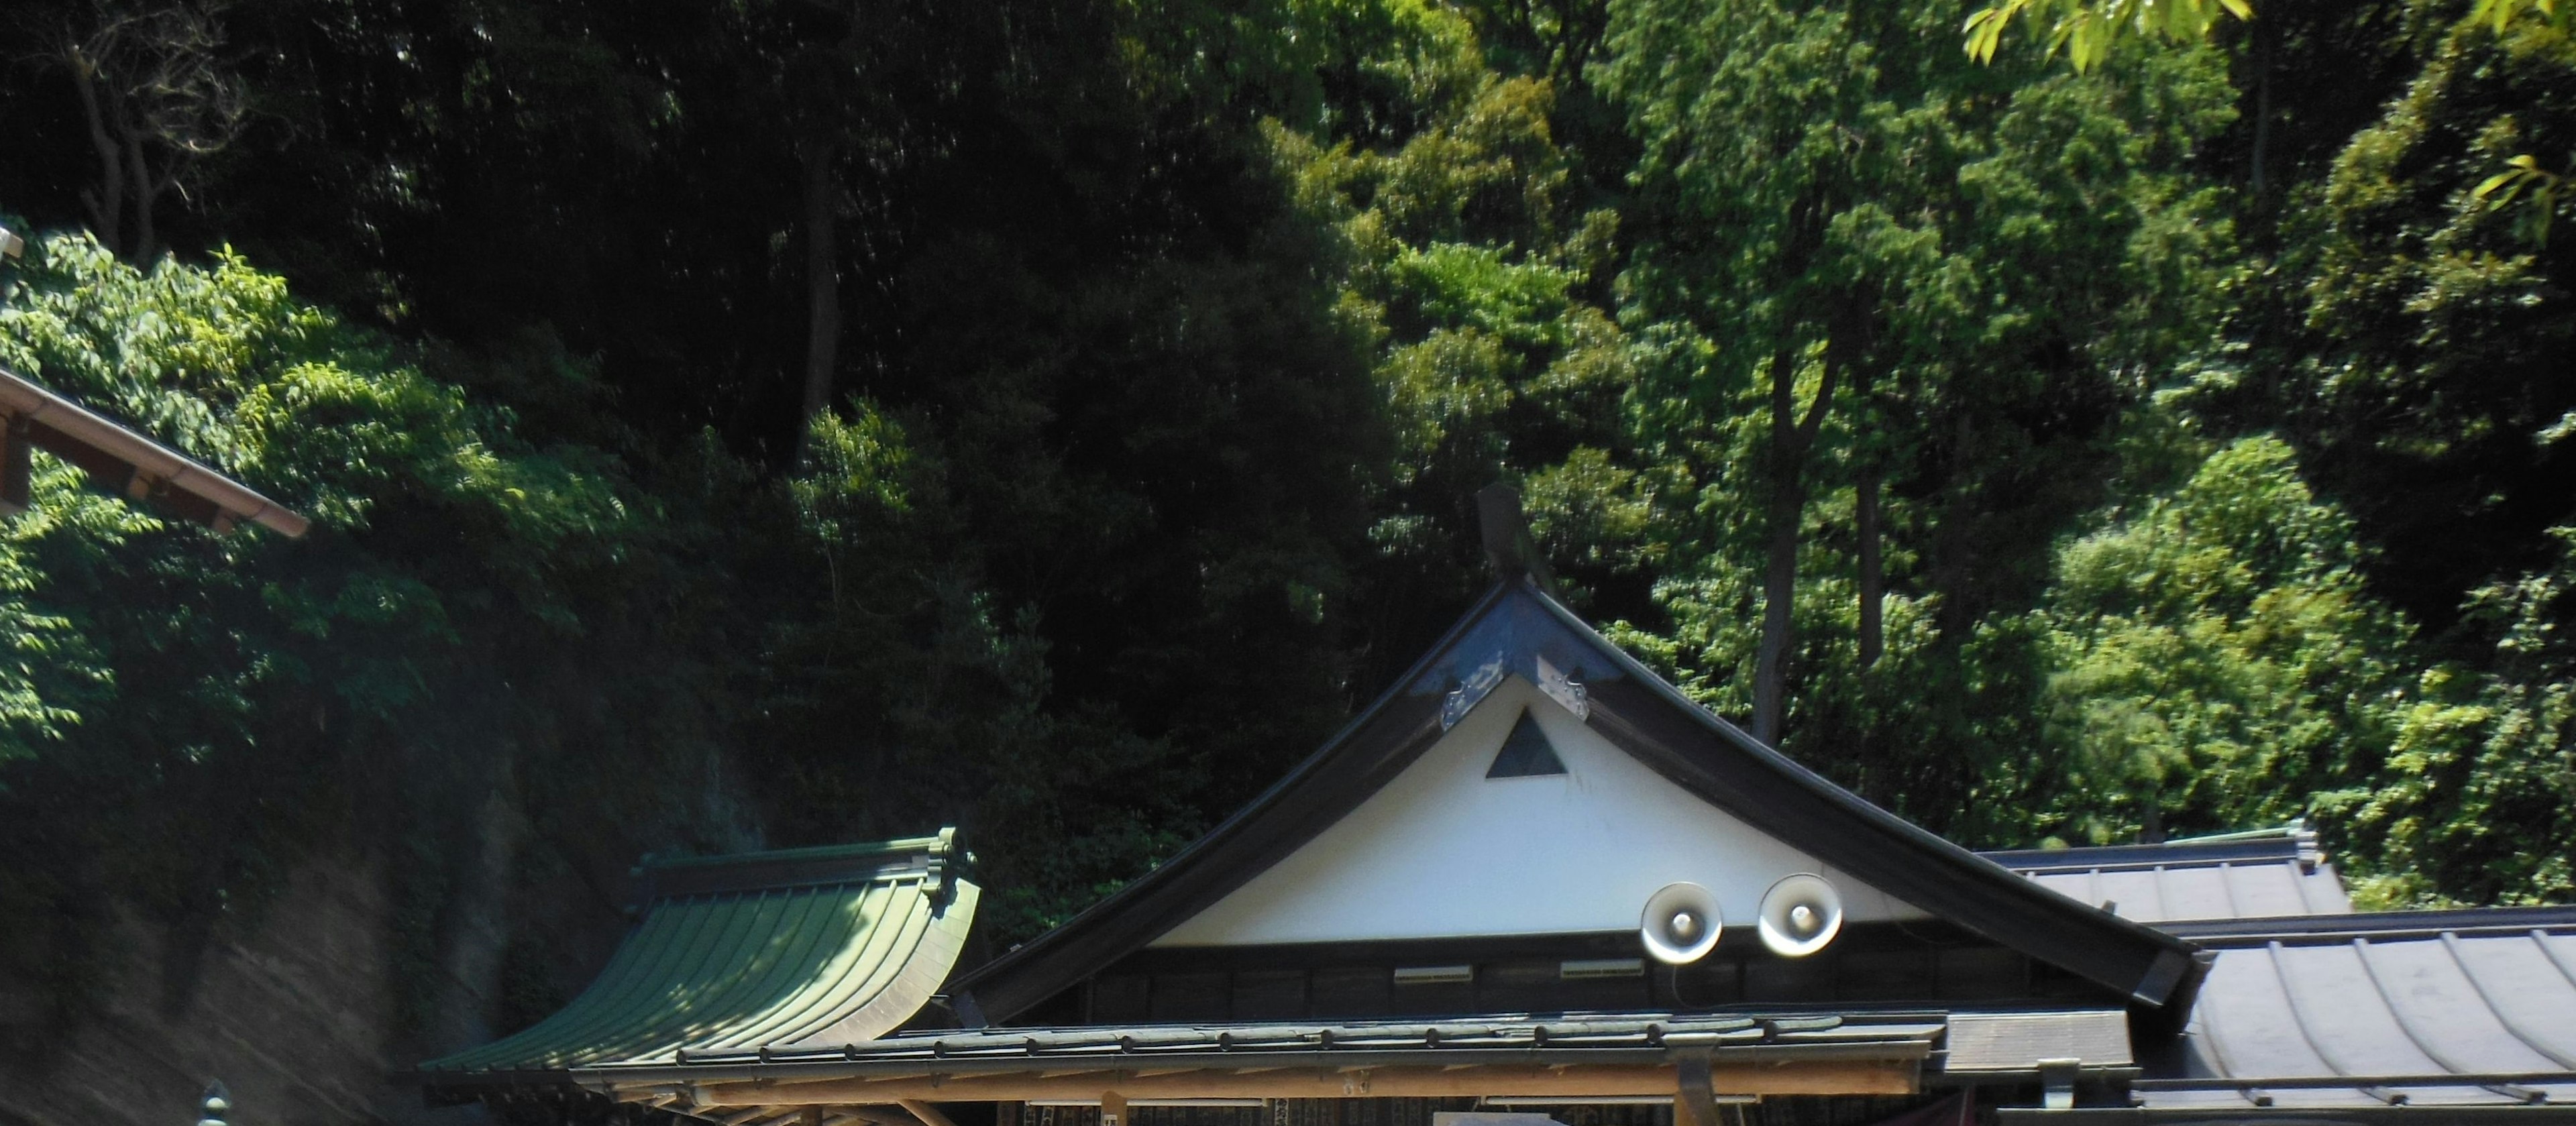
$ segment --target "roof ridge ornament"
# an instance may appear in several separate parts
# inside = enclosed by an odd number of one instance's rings
[[[1526,576],[1543,590],[1554,593],[1554,577],[1529,528],[1520,492],[1509,483],[1497,482],[1475,493],[1482,546],[1498,581],[1506,583]]]
[[[228,1126],[228,1114],[232,1108],[231,1097],[227,1087],[219,1080],[211,1080],[201,1095],[200,1108],[201,1117],[195,1126]],[[0,236],[6,236],[6,231],[0,231]]]
[[[1497,650],[1491,658],[1460,680],[1459,685],[1444,696],[1441,714],[1441,724],[1444,731],[1452,727],[1504,681],[1508,671],[1509,653]]]
[[[1590,714],[1589,691],[1579,678],[1583,671],[1579,667],[1571,672],[1559,669],[1542,654],[1533,654],[1534,666],[1537,673],[1536,685],[1541,692],[1553,700],[1579,720],[1588,720]]]

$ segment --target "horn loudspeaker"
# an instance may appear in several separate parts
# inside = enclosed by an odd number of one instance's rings
[[[1640,933],[1646,951],[1658,961],[1676,965],[1692,963],[1706,956],[1716,945],[1724,927],[1718,901],[1704,886],[1689,882],[1675,882],[1660,889],[1648,898],[1642,914]]]
[[[1775,954],[1791,958],[1806,957],[1824,948],[1836,937],[1843,920],[1843,906],[1838,893],[1829,882],[1817,875],[1802,873],[1782,878],[1763,895],[1757,927],[1763,943]]]

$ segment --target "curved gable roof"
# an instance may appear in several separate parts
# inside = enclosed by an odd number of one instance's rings
[[[875,1039],[911,1019],[948,975],[963,945],[981,891],[955,871],[960,854],[950,828],[931,838],[651,862],[638,870],[641,917],[606,967],[581,995],[538,1024],[488,1044],[420,1064],[416,1073],[433,1087],[560,1077],[573,1070],[614,1064],[676,1063],[690,1052],[757,1051]]]
[[[1704,800],[1849,874],[1978,934],[2154,1007],[2168,1006],[2197,976],[2193,945],[2066,898],[1875,807],[1710,713],[1598,634],[1524,576],[1497,585],[1398,683],[1286,777],[1174,858],[1061,925],[951,984],[956,1009],[973,1024],[1009,1020],[1195,915],[1343,818],[1426,751],[1447,728],[1511,675],[1530,681],[1635,758]]]

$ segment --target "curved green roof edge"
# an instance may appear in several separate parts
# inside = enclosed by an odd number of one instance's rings
[[[933,836],[885,842],[648,862],[636,869],[644,908],[635,926],[594,981],[566,1007],[523,1031],[418,1065],[423,1078],[458,1079],[674,1060],[678,1051],[717,1051],[870,1040],[901,1028],[943,984],[963,949],[981,889],[956,875],[954,829]]]

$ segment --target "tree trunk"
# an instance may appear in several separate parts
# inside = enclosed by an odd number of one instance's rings
[[[85,59],[75,54],[70,67],[83,107],[92,143],[100,161],[100,189],[96,196],[86,199],[95,231],[101,242],[113,253],[121,252],[120,228],[124,204],[124,183],[123,160],[110,133],[94,75]]]
[[[1786,661],[1793,643],[1793,606],[1801,522],[1806,499],[1804,462],[1835,391],[1839,365],[1829,350],[1815,400],[1802,419],[1795,410],[1796,350],[1785,347],[1775,353],[1771,365],[1772,463],[1772,495],[1767,516],[1769,539],[1764,587],[1764,617],[1756,661],[1753,735],[1767,744],[1776,742],[1781,732],[1786,681]]]
[[[1881,547],[1880,512],[1881,469],[1873,457],[1862,460],[1857,482],[1856,531],[1858,537],[1859,653],[1861,667],[1865,670],[1873,666],[1883,652],[1883,609],[1884,583]]]
[[[1793,480],[1777,483],[1768,515],[1770,526],[1764,594],[1764,614],[1756,666],[1753,736],[1766,743],[1776,743],[1780,733],[1785,689],[1785,663],[1793,628],[1792,613],[1799,516],[1803,509],[1803,488],[1799,482]]]
[[[833,172],[838,146],[820,143],[806,148],[803,189],[806,224],[806,268],[809,298],[809,341],[800,420],[808,428],[814,417],[830,406],[834,390],[841,317],[837,268],[837,195]]]
[[[1872,668],[1883,652],[1883,610],[1884,588],[1881,517],[1883,465],[1881,451],[1856,444],[1853,457],[1856,467],[1855,532],[1857,540],[1858,630],[1859,659],[1862,670]],[[1855,403],[1864,427],[1873,416],[1876,358],[1868,353],[1868,344],[1875,339],[1874,322],[1865,315],[1847,331],[1839,333],[1834,343],[1848,356],[1859,355],[1852,374]],[[1855,301],[1854,309],[1865,308]]]
[[[128,130],[127,141],[129,173],[133,188],[134,230],[135,235],[130,259],[136,266],[148,269],[152,258],[157,252],[154,210],[161,185],[151,176],[140,138]]]
[[[2251,192],[2259,196],[2266,187],[2266,158],[2271,121],[2272,53],[2273,34],[2268,22],[2259,21],[2253,29],[2256,45],[2254,64],[2257,69],[2255,121],[2251,146],[2249,179]]]
[[[1942,488],[1937,511],[1933,516],[1932,544],[1924,586],[1938,596],[1930,601],[1933,620],[1930,642],[1954,657],[1972,635],[1976,623],[1970,608],[1978,603],[1969,590],[1982,560],[1978,546],[1981,531],[1977,492],[1970,471],[1954,467]],[[1955,467],[1974,466],[1981,454],[1974,410],[1952,409],[1945,460]]]

